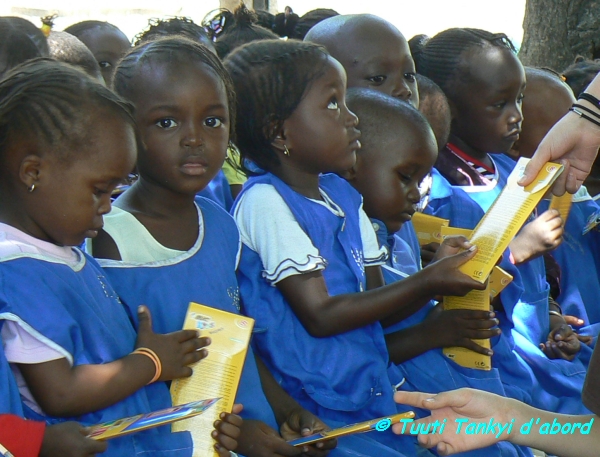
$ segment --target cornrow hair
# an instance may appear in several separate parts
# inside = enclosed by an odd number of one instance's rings
[[[49,50],[47,41],[45,36],[41,30],[28,20],[18,17],[0,17],[0,60],[4,65],[0,70],[0,76],[12,68],[30,59],[49,56]]]
[[[455,84],[468,73],[461,59],[466,52],[475,47],[493,46],[503,48],[515,54],[516,49],[508,37],[502,33],[492,33],[481,29],[463,28],[453,28],[441,32],[431,38],[420,48],[418,53],[414,56],[417,72],[429,78],[439,85],[449,98],[453,98]]]
[[[64,29],[64,31],[79,38],[88,31],[97,28],[105,28],[109,29],[123,33],[117,26],[108,22],[93,20],[86,20],[73,24],[68,27]]]
[[[600,60],[597,59],[593,60],[588,60],[581,56],[578,56],[573,63],[563,70],[562,75],[565,79],[565,81],[571,88],[576,98],[583,92],[594,78],[600,71]]]
[[[187,17],[174,17],[166,19],[160,19],[156,18],[150,19],[147,29],[141,32],[134,37],[134,46],[156,39],[169,36],[182,36],[192,40],[192,41],[199,42],[207,46],[212,46],[212,42],[207,32],[203,26],[197,24],[191,19]]]
[[[279,158],[272,148],[272,143],[281,130],[284,121],[291,116],[305,95],[312,82],[322,75],[329,55],[323,47],[312,43],[289,40],[285,41],[277,39],[257,41],[242,46],[233,51],[225,60],[225,66],[231,75],[237,96],[237,111],[244,114],[238,117],[236,123],[236,144],[240,151],[244,171],[249,174],[257,174],[246,166],[246,158],[267,172],[279,164]]]
[[[70,65],[45,58],[38,58],[15,67],[0,82],[0,157],[4,155],[12,140],[16,138],[32,138],[63,161],[69,161],[84,150],[89,138],[89,133],[93,127],[90,123],[93,115],[100,109],[105,109],[112,115],[119,116],[133,127],[135,123],[133,115],[133,106],[104,86]]]
[[[116,93],[127,99],[131,100],[133,96],[133,91],[136,86],[136,78],[139,74],[139,70],[147,63],[166,63],[170,65],[174,65],[193,62],[200,62],[212,70],[222,82],[226,90],[230,124],[229,135],[233,138],[236,108],[235,95],[231,78],[220,59],[206,46],[190,39],[179,36],[171,36],[149,41],[134,47],[124,56],[116,67],[113,82],[113,88]]]
[[[274,33],[257,24],[257,15],[246,7],[243,1],[238,8],[234,11],[233,17],[233,21],[217,39],[215,44],[215,48],[219,57],[223,59],[234,49],[243,44],[258,40],[275,39],[279,37]]]

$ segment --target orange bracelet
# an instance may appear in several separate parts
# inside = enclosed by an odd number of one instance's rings
[[[153,378],[148,382],[149,385],[157,381],[160,377],[162,373],[162,365],[160,359],[154,351],[148,348],[142,347],[134,350],[131,354],[139,354],[144,355],[151,359],[155,366],[155,374]]]

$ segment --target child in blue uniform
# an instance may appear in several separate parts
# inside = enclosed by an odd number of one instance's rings
[[[150,315],[143,307],[138,311],[142,324],[137,336],[125,311],[97,263],[76,248],[85,238],[94,236],[102,225],[102,216],[110,210],[110,191],[127,175],[135,161],[135,139],[130,105],[101,85],[66,65],[46,60],[37,60],[13,69],[0,84],[0,134],[3,138],[0,198],[0,303],[1,335],[7,359],[15,373],[25,416],[51,423],[73,419],[87,425],[148,412],[171,405],[169,393],[162,381],[190,375],[189,365],[207,354],[201,348],[209,343],[190,331],[166,335],[155,334],[151,328]],[[167,426],[110,441],[107,455],[128,456],[147,454],[191,456],[190,439],[186,434],[171,434]],[[133,350],[144,346],[154,352],[156,360]]]
[[[151,310],[156,328],[168,333],[182,328],[189,303],[193,301],[238,314],[240,303],[236,274],[240,235],[231,216],[212,201],[201,197],[194,200],[197,193],[207,185],[222,166],[233,126],[234,98],[230,78],[217,57],[204,46],[183,38],[164,38],[140,44],[126,55],[117,68],[114,81],[115,92],[135,103],[140,146],[137,167],[140,179],[117,200],[111,213],[106,216],[104,229],[93,242],[93,253],[100,261],[120,297],[132,314],[142,302]],[[236,401],[243,404],[244,421],[237,451],[249,457],[268,452],[278,452],[284,455],[295,455],[302,450],[288,445],[276,431],[281,426],[289,431],[283,438],[292,439],[324,428],[324,424],[288,397],[273,380],[265,390],[270,397],[272,409],[262,388],[254,355],[251,349],[247,356]]]
[[[249,159],[263,172],[249,179],[234,206],[234,216],[240,230],[243,244],[239,272],[241,294],[245,309],[266,332],[256,335],[256,347],[285,389],[305,407],[324,419],[348,423],[392,414],[396,409],[390,402],[393,390],[387,372],[388,356],[380,321],[396,322],[416,311],[436,293],[461,294],[477,286],[455,270],[457,266],[471,257],[473,250],[443,259],[406,281],[384,287],[379,265],[384,264],[387,253],[379,248],[374,231],[362,208],[361,197],[339,176],[325,173],[346,171],[354,164],[356,150],[360,147],[356,116],[345,107],[345,71],[323,48],[310,43],[273,41],[262,41],[248,44],[231,53],[225,62],[236,87],[238,112],[243,112],[236,124],[237,144],[244,159]],[[371,436],[412,456],[417,451],[413,441],[399,446],[383,432]],[[293,335],[294,344],[282,344]]]
[[[590,196],[586,188],[584,186],[572,197],[573,201],[565,226],[564,242],[551,253],[561,267],[560,286],[560,295],[556,298],[564,313],[579,318],[579,325],[586,323],[579,331],[591,335],[598,336],[600,320],[600,309],[597,305],[597,298],[600,294],[600,278],[598,272],[597,244],[599,238],[596,230],[584,233],[587,220],[600,210],[597,203]],[[531,158],[541,140],[554,124],[567,113],[569,109],[576,101],[571,90],[559,76],[548,70],[526,67],[527,85],[523,107],[524,120],[520,137],[508,154]],[[549,207],[549,200],[543,200],[538,207],[541,212]]]
[[[387,284],[403,279],[420,271],[420,262],[412,247],[416,241],[416,232],[405,222],[406,216],[413,213],[420,199],[419,185],[432,168],[437,156],[437,144],[427,121],[414,109],[405,103],[371,91],[354,89],[348,92],[347,105],[361,118],[362,148],[358,153],[356,165],[347,173],[347,179],[363,196],[365,209],[377,231],[379,241],[392,252],[383,272]],[[473,387],[505,395],[497,368],[487,371],[463,368],[444,356],[441,349],[450,346],[462,346],[484,354],[489,351],[473,342],[471,338],[492,338],[500,332],[491,328],[498,324],[493,313],[468,310],[443,311],[431,301],[412,316],[384,330],[391,359],[390,376],[404,381],[400,389],[437,393],[462,387]],[[493,456],[532,455],[528,451],[505,444],[467,455]],[[406,232],[399,231],[401,227],[409,227]]]
[[[423,47],[417,62],[418,70],[436,82],[445,92],[452,106],[453,118],[450,142],[438,158],[436,168],[454,185],[459,185],[486,212],[500,192],[515,164],[513,160],[500,153],[507,152],[518,137],[522,121],[521,104],[525,81],[524,69],[514,54],[512,45],[505,36],[475,29],[450,29],[435,36]],[[510,248],[517,266],[523,289],[523,295],[516,302],[501,300],[507,315],[514,327],[515,350],[522,358],[523,364],[535,378],[532,396],[534,404],[564,412],[583,412],[580,395],[586,365],[583,360],[570,361],[580,350],[579,340],[562,318],[550,321],[548,311],[555,311],[549,301],[549,292],[544,261],[540,255],[558,245],[562,238],[562,222],[556,211],[548,211],[526,225],[511,243]],[[466,70],[471,76],[467,79],[458,77]]]

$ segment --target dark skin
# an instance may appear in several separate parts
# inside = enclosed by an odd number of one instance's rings
[[[473,289],[482,289],[483,285],[458,272],[456,268],[474,255],[474,249],[443,259],[404,281],[384,287],[383,277],[379,267],[366,267],[365,272],[368,292],[330,296],[322,273],[318,271],[290,276],[278,282],[277,286],[303,325],[312,336],[325,337],[356,329],[377,321],[389,325],[412,314],[434,295],[433,290],[444,295],[463,295]],[[323,76],[313,82],[309,90],[292,115],[284,121],[283,126],[273,144],[274,151],[280,155],[280,165],[270,171],[297,192],[309,198],[321,199],[319,188],[319,173],[331,172],[344,173],[354,165],[357,146],[357,118],[345,105],[345,72],[335,60],[330,58],[331,65]],[[321,125],[327,126],[321,139]],[[291,153],[284,155],[284,144]],[[452,270],[452,275],[440,274]],[[470,245],[463,243],[469,250]]]
[[[45,429],[44,436],[40,452],[40,457],[83,457],[92,456],[104,452],[107,448],[108,443],[87,438],[88,430],[77,422],[66,422],[50,426]]]
[[[396,113],[394,118],[390,113],[381,112],[379,121],[388,123],[385,133],[371,135],[368,130],[363,132],[363,146],[358,154],[357,163],[347,175],[348,181],[363,195],[364,207],[369,217],[384,223],[388,233],[396,233],[415,210],[416,205],[420,199],[419,188],[422,181],[432,168],[437,156],[437,144],[431,131]],[[395,363],[406,361],[431,349],[453,346],[462,346],[488,355],[492,352],[472,341],[473,337],[479,339],[489,338],[498,334],[499,329],[490,329],[498,324],[492,313],[486,311],[458,310],[445,311],[438,305],[429,314],[427,319],[415,326],[387,335],[386,340],[391,360]],[[440,259],[457,253],[459,244],[452,246],[448,238],[442,245],[438,244],[431,257],[432,267]],[[363,118],[368,115],[377,117],[377,113],[363,113],[359,112]],[[426,303],[420,302],[415,305],[420,307]],[[446,276],[453,272],[439,273]]]
[[[36,238],[62,246],[79,245],[86,236],[94,237],[102,223],[102,216],[110,210],[110,193],[132,168],[135,158],[133,128],[118,117],[99,108],[94,114],[89,114],[90,132],[87,144],[88,150],[82,152],[78,159],[60,160],[54,151],[41,143],[25,138],[16,138],[7,148],[0,198],[3,203],[0,213],[0,220]],[[131,354],[121,359],[100,365],[70,365],[66,358],[38,364],[20,364],[19,368],[36,401],[48,415],[59,417],[77,416],[107,407],[124,399],[147,384],[154,376],[156,368],[147,356]],[[153,350],[161,360],[163,371],[160,379],[168,380],[191,375],[191,369],[187,366],[203,358],[207,352],[198,350],[209,344],[209,340],[200,338],[194,330],[163,335],[152,332],[149,312],[142,307],[139,314],[145,325],[139,332],[136,347],[144,346]],[[27,192],[31,185],[35,185],[35,192]],[[55,218],[54,214],[62,214],[63,218]]]
[[[140,176],[138,181],[117,200],[116,205],[134,215],[160,244],[171,249],[189,251],[197,240],[199,230],[197,209],[194,200],[197,193],[205,187],[221,168],[229,140],[229,116],[226,107],[226,95],[223,84],[203,65],[183,63],[176,70],[164,65],[148,66],[141,71],[137,81],[136,97],[132,100],[135,104],[140,145],[137,167]],[[325,425],[314,416],[302,408],[285,393],[263,364],[257,359],[264,391],[282,428],[280,434],[261,421],[253,420],[240,420],[233,414],[224,413],[216,424],[212,435],[217,441],[219,455],[225,456],[234,449],[249,457],[268,457],[304,455],[322,457],[335,445],[335,441],[323,446],[323,450],[310,446],[307,451],[287,444],[285,440],[300,437],[304,433],[324,429]],[[92,244],[95,257],[120,260],[121,256],[113,239],[102,230]],[[180,166],[188,157],[199,157],[189,166]]]

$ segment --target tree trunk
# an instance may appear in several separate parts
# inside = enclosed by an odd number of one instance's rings
[[[600,57],[600,0],[527,0],[524,22],[524,37],[519,56],[524,65],[543,67],[549,67],[559,71],[571,64],[577,55],[592,59]]]

